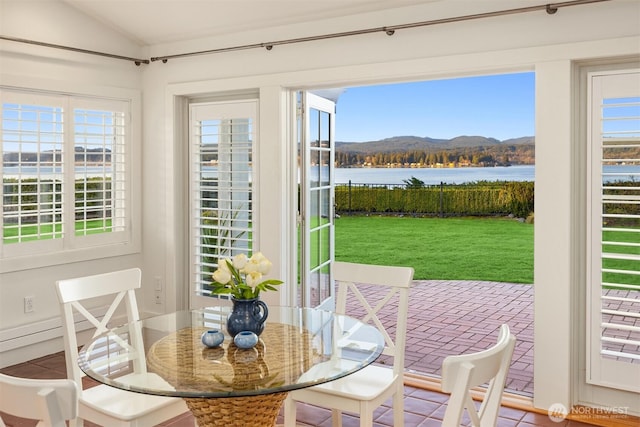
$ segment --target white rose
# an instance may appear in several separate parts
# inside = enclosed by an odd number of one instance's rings
[[[260,283],[262,278],[262,274],[256,271],[249,273],[246,276],[246,281],[247,285],[251,287],[255,287]]]
[[[225,259],[220,259],[218,263],[218,269],[222,270],[229,271],[229,265],[228,263],[232,262],[230,258],[223,258]]]
[[[272,266],[272,264],[268,259],[264,258],[259,263],[259,269],[260,273],[264,274],[268,274]]]
[[[259,262],[267,258],[260,252],[255,252],[250,259],[255,262]]]
[[[231,274],[228,269],[224,269],[220,268],[214,272],[212,276],[215,281],[223,285],[228,283],[231,279]]]
[[[245,265],[243,270],[246,274],[250,274],[256,272],[260,272],[259,269],[259,264],[257,263],[252,259],[250,259]]]
[[[242,253],[239,254],[233,257],[233,266],[238,270],[240,270],[244,268],[248,260],[246,254]]]

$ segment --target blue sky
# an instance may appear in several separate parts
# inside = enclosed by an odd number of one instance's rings
[[[349,88],[337,99],[336,140],[347,142],[363,142],[404,135],[448,139],[462,135],[475,135],[495,138],[501,140],[534,135],[534,72],[528,73],[509,74],[375,86]]]

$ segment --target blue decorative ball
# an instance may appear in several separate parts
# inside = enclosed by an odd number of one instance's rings
[[[204,332],[201,336],[201,340],[204,345],[210,348],[218,347],[223,343],[224,339],[224,334],[219,330],[209,330]]]
[[[258,336],[254,332],[248,331],[240,331],[234,338],[234,342],[237,347],[244,349],[249,349],[254,347],[258,342]]]

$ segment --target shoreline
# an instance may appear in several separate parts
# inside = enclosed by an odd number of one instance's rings
[[[525,166],[536,166],[533,164],[506,164],[484,165],[456,165],[452,166],[446,165],[417,165],[395,164],[389,165],[362,165],[336,166],[335,169],[457,169],[480,168],[512,167]]]

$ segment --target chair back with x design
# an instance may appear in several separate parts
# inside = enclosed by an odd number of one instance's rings
[[[136,301],[135,292],[141,285],[141,270],[137,268],[125,270],[72,279],[60,280],[57,284],[58,295],[62,306],[65,345],[67,370],[71,379],[80,384],[84,374],[80,369],[77,363],[78,357],[78,346],[76,330],[76,313],[80,315],[95,328],[94,337],[108,331],[110,322],[123,303],[126,311],[126,318],[120,323],[129,323],[136,328],[136,322],[140,319]],[[90,312],[83,302],[96,298],[110,296],[109,306],[100,320]],[[130,336],[131,344],[139,351],[143,351],[140,343],[141,337],[136,330]],[[144,354],[140,354],[138,361],[134,366],[134,371],[138,373],[144,372]]]
[[[296,426],[296,402],[304,402],[314,405],[331,408],[333,426],[341,426],[343,412],[358,413],[361,427],[369,427],[373,425],[373,414],[375,409],[392,399],[394,425],[404,425],[403,382],[409,291],[412,283],[414,270],[410,267],[373,265],[341,262],[333,262],[333,272],[337,287],[335,312],[357,318],[363,322],[376,327],[384,337],[385,343],[383,355],[387,356],[384,364],[372,364],[348,376],[323,384],[290,392],[285,402],[284,418],[286,427]],[[340,339],[357,338],[357,331],[351,331]]]
[[[69,279],[57,280],[56,285],[62,312],[66,363],[68,377],[80,385],[84,374],[78,364],[78,349],[77,326],[81,320],[87,326],[96,328],[93,337],[109,332],[109,323],[117,318],[119,324],[128,324],[128,329],[125,334],[108,334],[108,340],[127,350],[121,357],[122,364],[118,367],[124,372],[119,381],[139,385],[151,382],[165,382],[157,374],[147,372],[140,319],[135,293],[141,286],[141,271],[138,267],[106,273]],[[156,425],[187,411],[186,405],[181,398],[159,396],[136,393],[101,384],[80,391],[79,404],[79,416],[71,425],[78,426],[87,420],[99,425],[130,427],[145,425]],[[118,354],[110,354],[108,363],[117,363]],[[93,346],[102,345],[103,340],[95,340]],[[87,352],[101,350],[93,348],[86,348]],[[105,314],[93,315],[97,311]],[[122,305],[127,318],[123,315]]]

